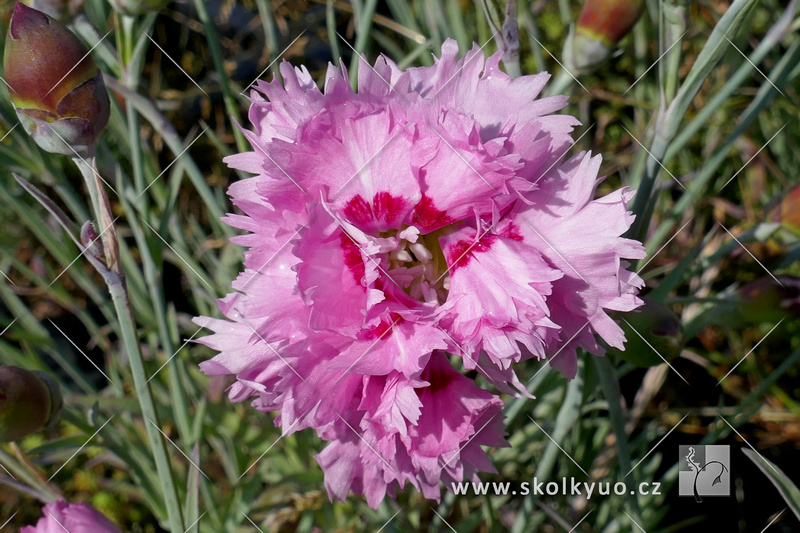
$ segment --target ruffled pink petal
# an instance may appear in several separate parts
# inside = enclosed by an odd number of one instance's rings
[[[600,199],[591,201],[598,181],[599,157],[592,158],[589,154],[578,154],[557,171],[559,180],[549,177],[540,190],[531,194],[534,205],[524,205],[512,215],[524,240],[537,248],[550,265],[564,273],[563,278],[553,282],[552,295],[548,300],[552,320],[563,328],[558,342],[550,344],[551,364],[569,378],[576,374],[576,348],[581,347],[597,354],[603,353],[592,335],[597,332],[611,346],[622,347],[625,338],[620,327],[608,316],[607,311],[623,308],[630,310],[642,303],[634,296],[644,284],[639,277],[625,270],[620,258],[636,259],[646,257],[641,243],[621,237],[634,220],[626,207],[631,194],[622,189]],[[556,190],[561,201],[539,209],[537,203],[545,203],[546,194]]]
[[[362,327],[367,302],[366,269],[373,266],[365,263],[359,246],[323,208],[316,208],[309,227],[302,230],[292,252],[299,260],[297,267],[297,287],[310,311],[309,325],[314,331],[333,330],[354,337]]]
[[[515,199],[508,192],[510,186],[520,182],[515,172],[522,167],[518,155],[506,153],[502,141],[490,141],[487,145],[481,141],[474,119],[453,113],[443,116],[441,125],[435,129],[426,149],[434,155],[421,167],[419,172],[423,194],[432,207],[448,214],[446,219],[432,223],[428,221],[429,217],[419,210],[431,208],[424,203],[417,207],[408,222],[428,233],[442,226],[472,215],[474,211],[485,212],[501,201],[504,207]]]
[[[363,486],[364,470],[361,459],[361,444],[357,435],[353,433],[349,438],[336,440],[327,445],[323,451],[314,457],[325,473],[325,485],[330,499],[343,501],[351,491],[356,494],[364,494]]]
[[[464,460],[469,456],[486,457],[480,446],[507,446],[503,428],[502,401],[487,391],[479,388],[472,381],[454,370],[443,353],[437,352],[431,358],[430,363],[421,377],[432,385],[419,391],[420,400],[423,405],[419,423],[411,429],[409,437],[413,443],[412,463],[422,472],[420,479],[423,492],[429,498],[439,499],[439,480],[444,481],[446,487],[451,482],[461,482],[465,471],[471,475],[479,465]],[[489,465],[487,460],[482,466]]]
[[[440,241],[450,269],[450,290],[447,302],[440,308],[444,320],[463,353],[466,369],[474,369],[482,349],[487,353],[492,363],[501,369],[506,369],[522,357],[521,345],[527,346],[529,351],[543,359],[545,344],[552,334],[547,330],[558,330],[559,326],[550,320],[547,298],[551,293],[551,283],[564,274],[548,265],[537,250],[526,243],[512,223],[502,223],[493,234],[485,230],[482,236],[475,229],[465,228],[442,237]]]

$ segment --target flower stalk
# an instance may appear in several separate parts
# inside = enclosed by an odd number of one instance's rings
[[[102,226],[101,232],[93,236],[91,231],[83,232],[87,258],[104,279],[109,291],[119,323],[124,347],[128,357],[134,382],[134,386],[141,409],[145,428],[153,455],[164,495],[171,531],[183,531],[184,527],[176,484],[164,441],[158,430],[160,424],[144,367],[143,358],[134,320],[131,312],[127,289],[119,255],[119,249],[116,232],[108,198],[95,166],[94,155],[87,160],[74,159],[76,165],[82,173],[90,193],[93,209]],[[103,256],[96,252],[94,246],[98,239],[102,242]]]

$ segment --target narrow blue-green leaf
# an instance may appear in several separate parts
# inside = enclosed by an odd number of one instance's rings
[[[549,439],[545,436],[541,439],[547,443],[542,457],[537,466],[534,477],[538,480],[544,480],[549,478],[557,459],[566,452],[561,449],[564,440],[571,431],[579,416],[583,400],[584,377],[583,372],[583,359],[579,358],[576,376],[567,386],[563,402],[550,431],[543,428],[539,428],[540,424],[534,420],[534,424],[541,430],[549,432]],[[512,527],[512,533],[522,533],[528,531],[530,517],[535,511],[538,498],[534,491],[525,498],[521,511]]]
[[[729,39],[734,40],[758,3],[758,0],[735,0],[715,26],[712,32],[694,63],[689,73],[681,85],[676,96],[667,109],[664,115],[665,120],[660,126],[660,138],[672,139],[679,128],[685,114],[703,83],[713,70],[715,65],[730,46]]]
[[[800,521],[800,489],[788,477],[785,473],[770,461],[752,450],[744,447],[742,451],[761,471],[773,484],[779,492],[795,515]]]

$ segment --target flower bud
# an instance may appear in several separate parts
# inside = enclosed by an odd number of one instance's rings
[[[645,305],[635,311],[619,315],[622,319],[620,325],[625,333],[626,342],[624,351],[613,349],[611,351],[626,361],[638,367],[654,366],[673,359],[679,355],[683,346],[683,331],[679,317],[667,306],[660,302],[643,298]]]
[[[774,279],[769,275],[744,285],[739,290],[739,302],[736,307],[733,319],[736,323],[757,323],[766,322],[775,323],[790,316],[800,316],[800,278],[786,275],[781,275]]]
[[[58,500],[45,506],[43,510],[44,516],[38,521],[36,526],[27,526],[21,529],[19,533],[47,533],[67,531],[71,533],[120,533],[120,529],[106,517],[94,508],[84,503],[68,503],[62,500]]]
[[[6,82],[20,122],[40,147],[51,153],[88,155],[109,117],[109,100],[102,77],[83,43],[63,25],[44,13],[17,2],[6,39],[4,59]]]
[[[644,2],[640,0],[586,0],[581,11],[576,29],[571,36],[570,57],[570,62],[578,71],[590,71],[611,56],[617,43],[628,34],[643,12]]]
[[[115,10],[126,15],[139,15],[153,11],[159,11],[168,5],[170,0],[109,0]]]
[[[63,23],[65,23],[83,10],[86,0],[22,0],[23,3],[32,8],[40,11]]]
[[[800,238],[800,185],[797,185],[788,191],[778,204],[770,211],[769,220],[776,222]]]
[[[0,442],[17,441],[29,434],[44,428],[55,421],[61,409],[62,401],[59,386],[51,377],[39,372],[27,370],[11,366],[0,366]]]

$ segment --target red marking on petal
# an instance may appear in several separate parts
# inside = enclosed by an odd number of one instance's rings
[[[403,211],[406,205],[406,201],[400,197],[393,196],[387,192],[378,192],[373,199],[373,208],[376,219],[389,223],[394,222]]]
[[[363,290],[366,291],[366,287],[363,286],[363,281],[365,274],[365,268],[359,247],[353,241],[343,230],[340,235],[341,248],[343,252],[345,265],[349,269],[358,285],[362,286]]]
[[[442,363],[441,357],[434,354],[431,358],[428,364],[421,374],[420,379],[430,383],[429,387],[414,389],[418,396],[422,394],[434,394],[440,391],[447,389],[450,384],[457,378],[457,374]],[[445,359],[446,364],[449,365],[449,362]]]
[[[501,235],[501,236],[520,242],[524,241],[522,235],[518,232],[518,228],[514,223],[509,223],[505,231]]]
[[[362,340],[386,339],[392,334],[392,330],[395,325],[401,324],[404,320],[402,316],[396,313],[390,313],[388,319],[382,320],[381,323],[365,331],[361,336]]]
[[[404,198],[392,195],[387,192],[383,191],[375,194],[371,205],[360,195],[356,195],[347,202],[342,210],[343,215],[347,218],[349,222],[361,227],[369,226],[377,222],[382,222],[388,225],[392,225],[405,210],[407,203]]]
[[[467,265],[475,253],[488,251],[493,243],[497,238],[496,234],[486,234],[477,243],[473,240],[460,240],[454,245],[448,248],[447,253],[447,262],[451,273],[458,269]]]
[[[424,232],[429,232],[447,225],[454,221],[444,212],[435,207],[431,198],[424,194],[415,208],[412,217],[412,224]]]
[[[347,202],[342,211],[345,216],[347,217],[348,221],[356,225],[364,225],[370,223],[374,218],[371,207],[364,199],[361,195],[356,195]]]
[[[461,267],[466,266],[475,253],[484,252],[489,250],[498,237],[502,237],[521,242],[523,241],[523,237],[518,231],[518,227],[512,223],[508,223],[502,229],[500,233],[496,234],[484,234],[476,244],[475,240],[477,234],[473,236],[471,240],[460,240],[447,249],[446,258],[451,272]]]

